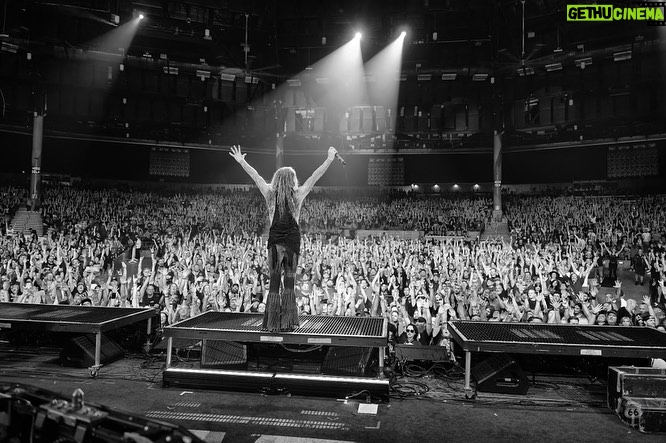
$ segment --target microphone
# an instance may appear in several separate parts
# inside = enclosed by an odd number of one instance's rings
[[[344,166],[347,164],[345,160],[336,152],[335,154],[335,158]]]

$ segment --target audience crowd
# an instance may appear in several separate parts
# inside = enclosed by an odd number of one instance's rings
[[[664,329],[666,258],[666,195],[627,198],[506,196],[503,210],[512,236],[484,241],[466,236],[468,231],[479,231],[491,215],[491,199],[478,196],[432,196],[371,192],[349,196],[337,190],[310,194],[300,215],[303,238],[297,273],[297,303],[302,314],[349,316],[387,316],[392,343],[449,345],[446,323],[457,318],[477,321],[567,323],[637,326]],[[11,231],[10,215],[26,191],[13,187],[0,187],[0,207],[6,216],[0,240],[0,302],[60,304],[127,307],[151,306],[160,314],[163,327],[209,310],[231,312],[263,312],[268,280],[265,233],[267,216],[259,192],[235,190],[164,194],[139,191],[56,186],[44,188],[41,208],[45,229],[43,236]],[[386,234],[362,239],[349,239],[339,233],[361,229],[423,231],[419,241]],[[634,282],[644,294],[640,299],[626,297],[617,267],[629,261]]]

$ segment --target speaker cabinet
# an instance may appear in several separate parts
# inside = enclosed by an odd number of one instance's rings
[[[95,365],[95,334],[87,334],[70,339],[60,353],[60,361],[63,366],[85,368]],[[124,350],[114,341],[106,336],[102,335],[101,343],[100,364],[106,364],[124,357]]]
[[[527,393],[529,387],[529,383],[525,374],[517,363],[509,356],[502,354],[495,354],[473,367],[471,371],[472,376],[477,382],[477,391],[510,394],[518,394],[523,395]]]
[[[201,367],[206,368],[231,369],[247,369],[247,345],[239,343],[219,340],[203,340],[201,354]]]
[[[372,362],[373,356],[376,352],[376,348],[366,347],[330,347],[322,365],[322,373],[328,375],[345,375],[364,376],[368,374]]]

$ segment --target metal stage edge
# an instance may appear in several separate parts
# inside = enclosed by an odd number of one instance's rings
[[[204,388],[248,392],[258,392],[262,390],[283,391],[290,394],[309,396],[315,395],[323,397],[352,398],[359,399],[364,393],[368,401],[375,398],[385,402],[389,402],[389,379],[382,377],[378,378],[314,374],[281,373],[277,372],[212,369],[189,369],[170,367],[163,372],[163,386],[167,388],[173,386],[188,388]]]
[[[371,317],[327,317],[328,320],[341,319],[338,321],[360,321],[367,319],[374,321],[381,320],[381,326],[379,335],[367,336],[354,336],[339,334],[324,334],[304,328],[298,328],[292,332],[286,332],[274,333],[260,330],[257,326],[243,330],[235,330],[231,328],[197,327],[188,327],[188,323],[197,323],[197,320],[209,316],[215,315],[223,319],[236,318],[240,319],[245,318],[251,319],[245,323],[261,323],[262,314],[217,313],[207,312],[194,317],[164,328],[163,333],[167,340],[167,357],[166,368],[170,367],[172,359],[173,338],[188,339],[233,341],[238,342],[249,342],[269,344],[322,345],[331,346],[354,346],[377,347],[379,351],[379,365],[380,373],[383,373],[385,350],[387,343],[388,323],[385,318]],[[321,316],[301,316],[305,323],[312,317],[317,319]]]
[[[318,333],[305,327],[299,328],[292,332],[273,333],[261,330],[255,324],[260,323],[263,314],[213,313],[203,313],[198,316],[164,328],[163,335],[167,340],[166,368],[163,374],[163,386],[205,387],[231,390],[276,388],[285,389],[293,393],[306,395],[349,392],[366,392],[370,395],[388,401],[389,381],[384,374],[384,362],[387,343],[388,322],[382,317],[378,335],[355,336],[340,334]],[[174,338],[181,339],[214,340],[249,343],[362,347],[378,347],[378,377],[341,376],[318,374],[303,374],[274,372],[172,367]],[[198,326],[188,328],[188,323],[197,325],[206,314],[224,319],[247,319],[245,328],[234,329],[230,327]],[[338,321],[348,321],[363,322],[362,318],[340,317]],[[301,325],[307,325],[309,316],[301,316]],[[372,322],[377,322],[380,318],[372,318]],[[336,321],[334,316],[326,321]],[[329,388],[333,383],[337,387]]]
[[[147,308],[143,309],[137,308],[95,307],[60,305],[30,305],[15,303],[0,303],[0,329],[27,330],[33,330],[74,333],[95,333],[95,348],[94,365],[89,368],[90,375],[95,378],[101,366],[102,333],[125,326],[147,320],[146,332],[149,337],[152,329],[152,318],[157,314],[153,308]],[[94,311],[105,310],[113,310],[120,313],[124,310],[131,310],[132,313],[100,322],[56,320],[28,319],[20,319],[3,317],[3,306],[26,311],[33,309],[47,310],[53,312],[68,310]],[[147,347],[151,341],[148,337]]]
[[[471,352],[511,353],[518,354],[542,354],[593,357],[666,358],[666,333],[658,333],[664,335],[664,344],[646,348],[627,345],[615,345],[611,346],[600,343],[552,343],[528,341],[502,341],[467,337],[458,326],[473,323],[482,327],[488,324],[461,320],[448,322],[448,328],[451,336],[456,343],[465,353],[465,374],[464,387],[466,396],[471,399],[474,395],[471,385]],[[619,331],[628,329],[632,332],[640,328],[634,326],[630,327],[586,325],[552,324],[536,324],[540,326],[547,326],[556,330],[560,328],[569,329],[581,328],[603,332]],[[533,324],[513,323],[490,323],[490,327],[505,327],[516,326],[529,328]]]

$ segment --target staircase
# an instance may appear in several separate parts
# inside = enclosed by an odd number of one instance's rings
[[[497,241],[504,240],[504,242],[509,243],[511,242],[511,236],[506,219],[502,219],[501,221],[491,221],[487,223],[484,230],[480,236],[480,241]]]
[[[37,232],[38,238],[42,236],[44,231],[42,217],[40,211],[30,211],[24,208],[17,211],[12,220],[10,228],[14,233],[19,233],[30,234],[33,230]]]

